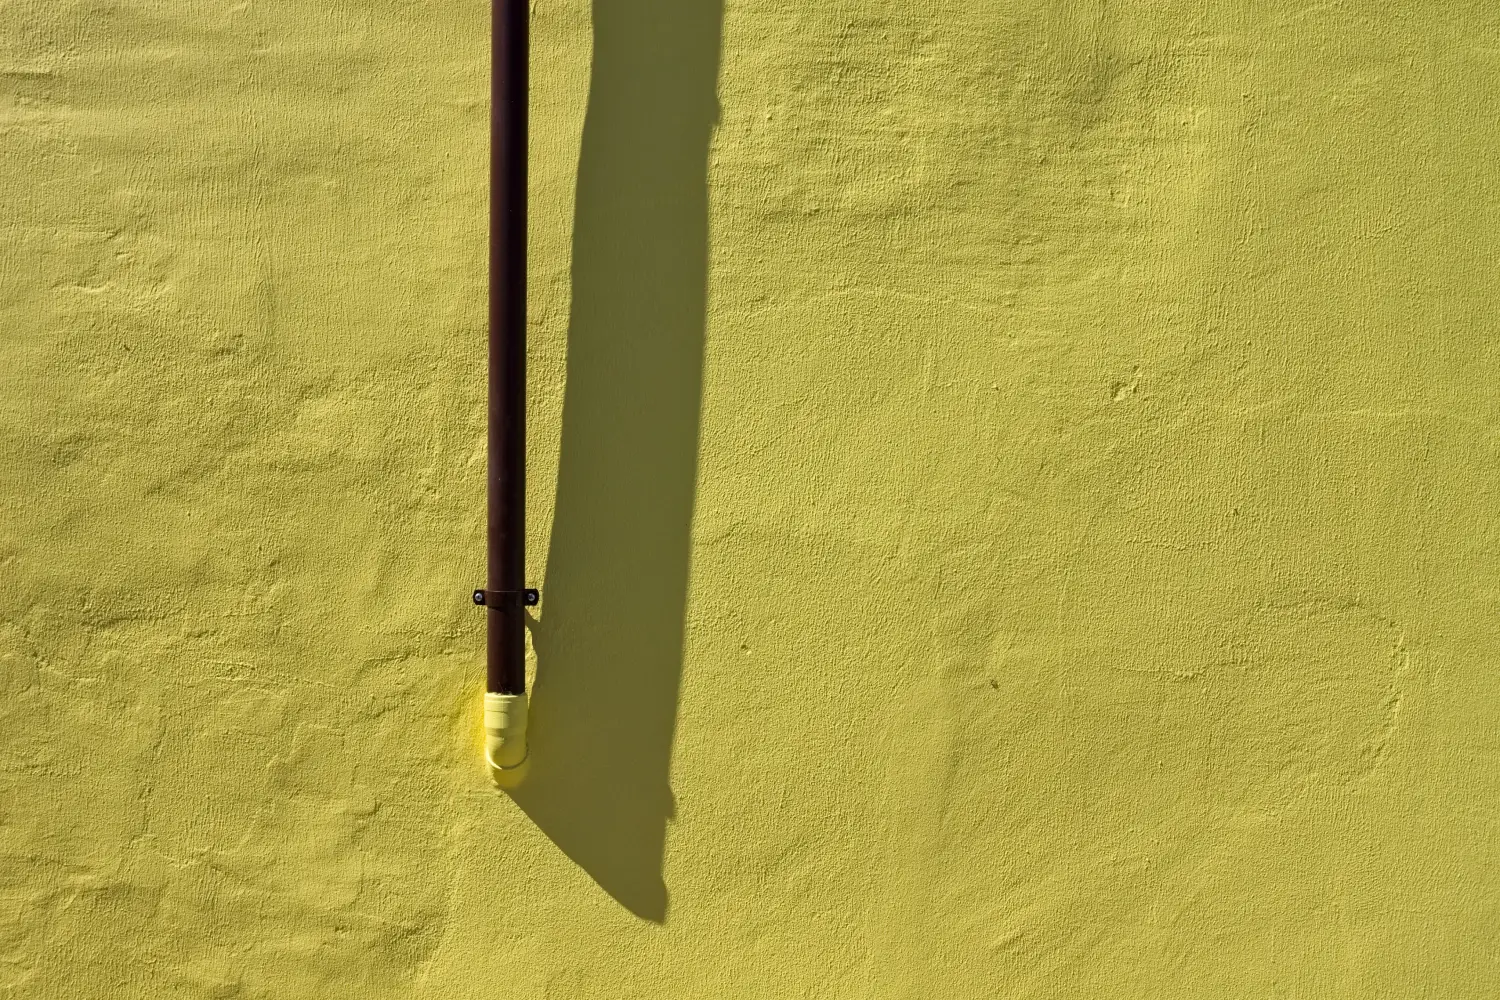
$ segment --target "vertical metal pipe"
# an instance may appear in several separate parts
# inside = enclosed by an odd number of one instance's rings
[[[492,0],[492,69],[489,273],[488,590],[506,595],[506,599],[487,602],[487,691],[519,695],[525,691],[524,658],[525,624],[521,594],[524,588],[525,498],[526,266],[527,210],[529,0]]]

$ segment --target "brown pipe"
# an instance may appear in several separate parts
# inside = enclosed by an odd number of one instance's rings
[[[488,559],[487,592],[476,593],[475,600],[487,607],[487,692],[517,695],[524,693],[525,604],[536,601],[524,588],[525,558],[525,477],[526,299],[529,0],[492,0],[492,68],[489,269]]]

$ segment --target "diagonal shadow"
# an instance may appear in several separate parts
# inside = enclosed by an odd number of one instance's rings
[[[547,561],[544,615],[533,631],[538,657],[531,730],[532,772],[513,798],[548,836],[622,905],[645,919],[665,921],[668,896],[661,871],[666,823],[673,810],[669,771],[680,681],[697,458],[708,266],[707,156],[716,103],[723,0],[595,0],[592,78],[579,164],[572,261],[573,290],[556,507]]]

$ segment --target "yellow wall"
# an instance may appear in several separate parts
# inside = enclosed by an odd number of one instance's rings
[[[542,586],[531,781],[513,800],[489,789],[477,747],[483,623],[466,596],[481,579],[488,29],[483,1],[21,0],[0,8],[0,998],[1489,997],[1500,995],[1500,261],[1500,14],[1492,3],[963,2],[614,0],[537,2],[534,59],[531,582]]]

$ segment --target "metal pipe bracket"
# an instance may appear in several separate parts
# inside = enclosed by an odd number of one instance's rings
[[[511,606],[529,607],[538,605],[540,601],[540,591],[534,587],[521,590],[498,590],[476,589],[472,592],[472,601],[476,606],[501,608]]]

